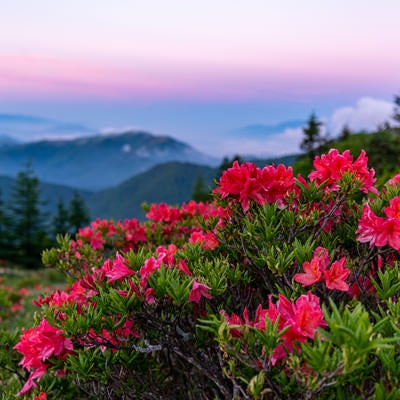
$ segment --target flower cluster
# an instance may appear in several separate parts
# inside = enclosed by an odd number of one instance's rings
[[[297,344],[305,342],[308,338],[313,340],[318,328],[322,328],[327,325],[320,306],[320,301],[318,297],[310,292],[306,294],[301,296],[295,301],[291,301],[284,296],[280,294],[276,305],[272,301],[272,297],[269,295],[269,307],[264,310],[260,304],[256,311],[254,321],[250,321],[247,308],[243,313],[243,321],[239,316],[234,313],[230,316],[223,311],[221,312],[227,320],[229,324],[236,326],[230,330],[233,337],[241,337],[241,326],[252,326],[258,329],[266,330],[266,318],[272,323],[278,322],[279,329],[284,332],[282,336],[282,343],[277,346],[273,351],[271,361],[273,365],[279,360],[287,358],[287,351],[291,352],[295,350],[299,351]]]
[[[358,158],[354,162],[349,150],[345,150],[341,155],[337,149],[331,149],[328,153],[321,156],[315,156],[314,165],[315,170],[310,173],[309,176],[310,181],[314,182],[318,185],[324,184],[326,190],[338,190],[340,181],[343,177],[345,173],[349,173],[353,174],[354,178],[360,182],[360,190],[366,193],[370,192],[378,194],[378,192],[374,185],[376,178],[374,177],[375,173],[374,169],[369,169],[367,166],[368,158],[363,150]]]
[[[31,374],[19,394],[25,394],[38,385],[29,396],[51,396],[52,385],[39,379],[45,374],[51,379],[51,372],[66,371],[64,379],[87,396],[127,398],[180,398],[198,396],[205,398],[272,398],[326,398],[367,396],[371,398],[397,398],[400,381],[398,377],[398,332],[400,284],[398,280],[400,240],[400,200],[397,176],[390,181],[386,192],[378,193],[374,186],[374,170],[367,167],[367,158],[364,152],[354,161],[350,153],[333,150],[315,159],[314,169],[307,178],[293,176],[292,168],[282,165],[259,168],[251,163],[235,163],[223,173],[215,189],[213,203],[188,202],[179,207],[162,203],[147,206],[147,221],[127,220],[118,222],[99,220],[80,230],[74,240],[60,239],[59,247],[44,252],[44,263],[68,272],[75,280],[69,287],[36,300],[43,317],[38,326],[24,331],[15,349],[23,355],[21,366]]]
[[[356,233],[358,233],[357,239],[363,243],[370,243],[370,246],[376,246],[380,247],[388,245],[397,250],[400,250],[400,197],[396,196],[390,200],[390,206],[383,209],[387,217],[378,217],[371,209],[370,204],[365,204],[362,211],[362,216],[359,221],[359,225]]]
[[[349,285],[345,282],[351,271],[345,267],[346,262],[346,258],[344,257],[337,261],[333,262],[330,268],[327,268],[330,262],[328,250],[322,247],[318,247],[315,251],[311,262],[305,261],[302,267],[305,273],[298,273],[294,275],[294,280],[300,283],[304,286],[308,286],[321,281],[324,281],[328,289],[334,289],[342,291],[348,291]]]
[[[63,357],[73,351],[73,345],[71,339],[64,337],[64,333],[62,329],[55,328],[48,323],[46,319],[42,319],[39,325],[35,328],[31,328],[25,331],[22,335],[19,342],[15,347],[23,356],[20,365],[28,371],[32,371],[27,381],[19,393],[20,394],[27,393],[32,387],[36,387],[35,379],[40,379],[44,374],[49,366],[46,362],[52,357]]]
[[[222,199],[231,196],[238,199],[245,212],[250,208],[250,199],[260,205],[267,203],[273,203],[277,202],[280,207],[284,207],[286,198],[296,188],[292,168],[280,164],[276,167],[271,165],[261,169],[257,167],[252,163],[246,162],[240,165],[236,160],[232,167],[223,172],[217,187],[213,193],[220,194]]]
[[[25,288],[22,288],[16,291],[11,286],[4,284],[3,278],[0,278],[0,322],[9,318],[16,313],[24,309],[24,302],[26,297],[29,293],[29,290]]]
[[[103,250],[105,246],[108,246],[125,251],[129,251],[130,249],[137,250],[139,245],[147,241],[145,229],[137,219],[126,219],[123,221],[119,221],[116,223],[112,221],[96,219],[89,227],[79,229],[77,236],[78,239],[90,244],[94,250]]]

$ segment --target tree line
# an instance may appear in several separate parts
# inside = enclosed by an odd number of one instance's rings
[[[399,172],[400,160],[399,156],[400,152],[400,94],[394,96],[393,113],[392,111],[391,120],[383,122],[381,125],[377,126],[375,132],[366,136],[362,145],[368,156],[370,165],[374,167],[376,173],[383,181],[394,174]],[[349,126],[344,125],[338,138],[330,138],[329,133],[324,127],[323,122],[318,119],[315,113],[312,113],[307,121],[306,125],[303,129],[303,138],[299,148],[305,153],[297,160],[298,167],[296,171],[305,174],[311,170],[313,157],[327,152],[330,148],[334,147],[340,142],[345,143],[348,147],[352,145],[351,137],[356,133],[350,130]]]
[[[24,170],[19,172],[12,186],[7,200],[3,200],[3,194],[0,190],[0,259],[10,261],[29,268],[38,268],[41,264],[41,254],[44,249],[54,245],[57,234],[73,233],[77,232],[79,228],[90,222],[90,215],[82,197],[76,190],[69,204],[65,204],[63,200],[59,199],[56,213],[52,216],[45,208],[46,202],[41,196],[39,179],[35,175],[31,164],[29,161]]]
[[[400,94],[394,96],[393,112],[391,116],[391,121],[386,121],[376,128],[377,131],[362,138],[363,141],[362,146],[368,155],[370,164],[374,167],[377,176],[380,176],[381,181],[384,181],[395,173],[399,173],[400,167]],[[297,158],[293,166],[295,172],[306,176],[312,169],[315,156],[320,155],[329,151],[329,149],[345,143],[347,147],[353,147],[356,143],[354,137],[356,133],[352,131],[348,125],[344,125],[341,132],[338,137],[332,138],[323,123],[318,117],[316,113],[312,112],[306,122],[302,129],[303,134],[301,143],[299,147],[302,152]],[[192,193],[192,199],[199,201],[207,201],[212,199],[211,188],[207,186],[202,175],[200,175],[195,182]],[[215,176],[215,181],[218,181],[223,171],[231,167],[234,161],[241,163],[245,160],[240,155],[236,155],[231,158],[225,156],[219,166]]]

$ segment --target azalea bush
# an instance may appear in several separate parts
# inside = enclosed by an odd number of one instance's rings
[[[33,325],[24,329],[13,349],[20,354],[20,374],[27,377],[16,394],[22,398],[48,398],[103,399],[317,399],[396,399],[400,397],[400,316],[399,289],[400,209],[400,175],[393,177],[379,192],[375,186],[375,175],[363,151],[356,159],[347,151],[340,153],[333,148],[329,153],[315,158],[313,171],[306,177],[294,176],[292,168],[281,165],[258,168],[253,163],[235,163],[223,173],[214,190],[214,201],[208,204],[191,202],[178,207],[161,204],[147,206],[147,221],[128,220],[120,222],[97,220],[73,237],[58,237],[58,247],[45,251],[43,261],[46,266],[57,268],[67,274],[70,286],[35,300],[38,310]]]

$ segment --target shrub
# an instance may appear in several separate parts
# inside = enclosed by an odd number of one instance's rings
[[[307,178],[293,176],[292,169],[282,165],[259,168],[250,163],[236,163],[223,173],[214,191],[214,202],[210,204],[190,202],[179,207],[157,204],[149,206],[146,223],[130,220],[117,222],[97,220],[74,237],[58,237],[58,247],[43,252],[44,265],[58,268],[72,277],[71,285],[35,302],[40,308],[34,326],[24,331],[14,349],[22,354],[21,366],[30,374],[18,395],[57,396],[64,390],[63,398],[134,399],[201,399],[358,398],[395,399],[400,397],[400,328],[399,280],[400,218],[400,178],[392,178],[380,194],[374,186],[375,177],[364,152],[356,159],[347,151],[340,153],[334,149],[314,160],[314,169]]]

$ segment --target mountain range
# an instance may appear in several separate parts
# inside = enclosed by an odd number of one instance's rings
[[[119,184],[137,174],[144,172],[156,165],[171,161],[189,162],[197,164],[213,166],[217,165],[219,160],[201,153],[185,143],[167,136],[156,136],[146,132],[138,131],[128,131],[116,134],[88,136],[75,139],[53,140],[44,140],[27,143],[8,143],[0,147],[0,170],[2,175],[14,177],[23,169],[27,162],[31,162],[35,173],[41,181],[59,184],[92,191],[103,190]]]
[[[54,216],[58,201],[62,200],[67,206],[76,191],[81,195],[89,209],[92,218],[111,218],[115,219],[136,218],[143,220],[145,216],[141,207],[142,203],[164,202],[178,205],[191,199],[194,186],[198,178],[202,177],[206,188],[213,187],[221,160],[202,153],[183,142],[167,136],[156,136],[145,131],[131,130],[106,134],[96,134],[90,129],[78,124],[67,124],[36,117],[17,115],[0,114],[0,186],[3,199],[7,201],[16,176],[19,172],[24,170],[28,162],[32,165],[35,176],[39,178],[41,199],[45,201],[44,209]],[[252,159],[259,167],[272,162],[278,163],[292,164],[297,155],[293,155],[282,158],[263,160]],[[24,142],[20,139],[28,132],[27,137],[42,137],[53,131],[52,139]],[[78,138],[54,139],[54,135],[62,135],[73,136],[73,132],[82,132]],[[261,126],[254,126],[253,133],[259,131]],[[282,124],[274,127],[283,128]]]
[[[174,162],[158,165],[143,173],[137,174],[124,182],[114,187],[96,192],[55,184],[40,181],[39,191],[41,200],[44,204],[41,208],[51,215],[55,215],[57,208],[57,203],[61,200],[67,207],[75,192],[79,193],[89,210],[91,218],[112,218],[116,220],[128,218],[137,218],[143,221],[145,214],[141,207],[142,203],[156,203],[165,202],[172,205],[179,205],[190,200],[194,185],[199,176],[203,177],[205,188],[211,188],[218,169],[207,166],[188,163]],[[0,176],[0,184],[2,199],[6,204],[9,199],[15,179],[5,176]]]

